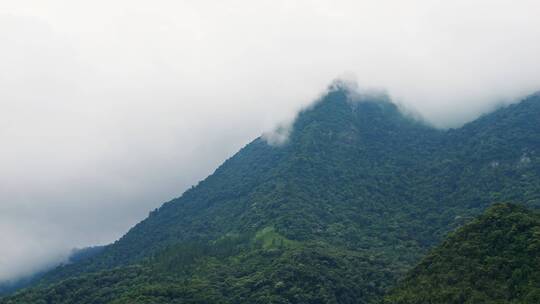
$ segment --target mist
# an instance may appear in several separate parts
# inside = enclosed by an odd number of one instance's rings
[[[457,127],[501,105],[514,102],[540,88],[540,4],[536,1],[322,1],[252,1],[242,0],[220,1],[199,0],[195,1],[48,1],[2,0],[0,4],[0,87],[0,281],[15,279],[64,260],[72,248],[111,243],[162,203],[180,195],[184,190],[209,174],[224,160],[257,136],[291,121],[298,110],[308,105],[336,78],[354,79],[360,87],[386,90],[392,99],[414,110],[437,128]]]

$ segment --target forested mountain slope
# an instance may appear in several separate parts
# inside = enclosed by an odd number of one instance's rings
[[[407,276],[386,298],[387,303],[397,304],[452,303],[469,303],[473,304],[490,303],[522,303],[531,304],[540,303],[540,213],[530,211],[520,206],[509,204],[497,204],[490,208],[479,218],[452,233],[445,242],[430,252]]]
[[[199,184],[156,210],[119,240],[91,258],[59,268],[47,274],[36,288],[5,299],[2,303],[35,303],[38,299],[50,303],[150,303],[358,303],[376,300],[400,277],[449,232],[479,214],[493,202],[517,202],[533,207],[540,207],[540,96],[534,95],[515,105],[500,109],[458,129],[438,130],[402,114],[398,107],[385,97],[366,97],[353,101],[345,88],[334,87],[317,103],[299,114],[292,128],[289,140],[283,145],[271,146],[262,137],[250,143]]]

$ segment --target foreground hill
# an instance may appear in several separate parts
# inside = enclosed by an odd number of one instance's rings
[[[57,269],[47,274],[34,288],[5,299],[1,303],[170,303],[365,303],[376,300],[450,231],[468,221],[496,201],[519,202],[532,207],[540,207],[540,96],[534,95],[515,105],[498,110],[458,129],[438,130],[405,115],[387,97],[365,97],[353,100],[346,89],[334,87],[312,107],[301,112],[294,123],[288,142],[279,146],[270,145],[262,138],[256,139],[219,167],[213,174],[178,198],[163,205],[119,240],[92,257]]]
[[[496,204],[478,219],[452,233],[447,240],[428,254],[419,265],[415,267],[391,294],[386,299],[388,303],[400,304],[447,303],[522,303],[531,304],[540,303],[540,213],[531,211],[515,205],[507,204]]]

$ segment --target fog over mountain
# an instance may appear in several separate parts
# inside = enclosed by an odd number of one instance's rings
[[[439,128],[458,126],[488,111],[540,89],[540,5],[535,1],[293,1],[80,1],[47,1],[3,0],[0,6],[0,141],[0,281],[16,278],[64,259],[71,248],[112,242],[163,202],[180,195],[187,188],[213,171],[216,166],[252,139],[292,119],[299,109],[308,105],[336,78],[353,79],[362,88],[384,89],[396,101]]]

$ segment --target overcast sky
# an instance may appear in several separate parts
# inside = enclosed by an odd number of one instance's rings
[[[46,264],[58,261],[72,248],[112,242],[161,203],[181,194],[185,189],[207,175],[225,159],[258,135],[293,117],[297,110],[318,96],[332,80],[338,77],[355,78],[361,87],[384,89],[397,101],[415,109],[438,127],[458,126],[501,103],[507,103],[540,88],[540,5],[538,1],[462,0],[443,1],[237,0],[114,1],[0,0],[0,281],[27,274]]]

